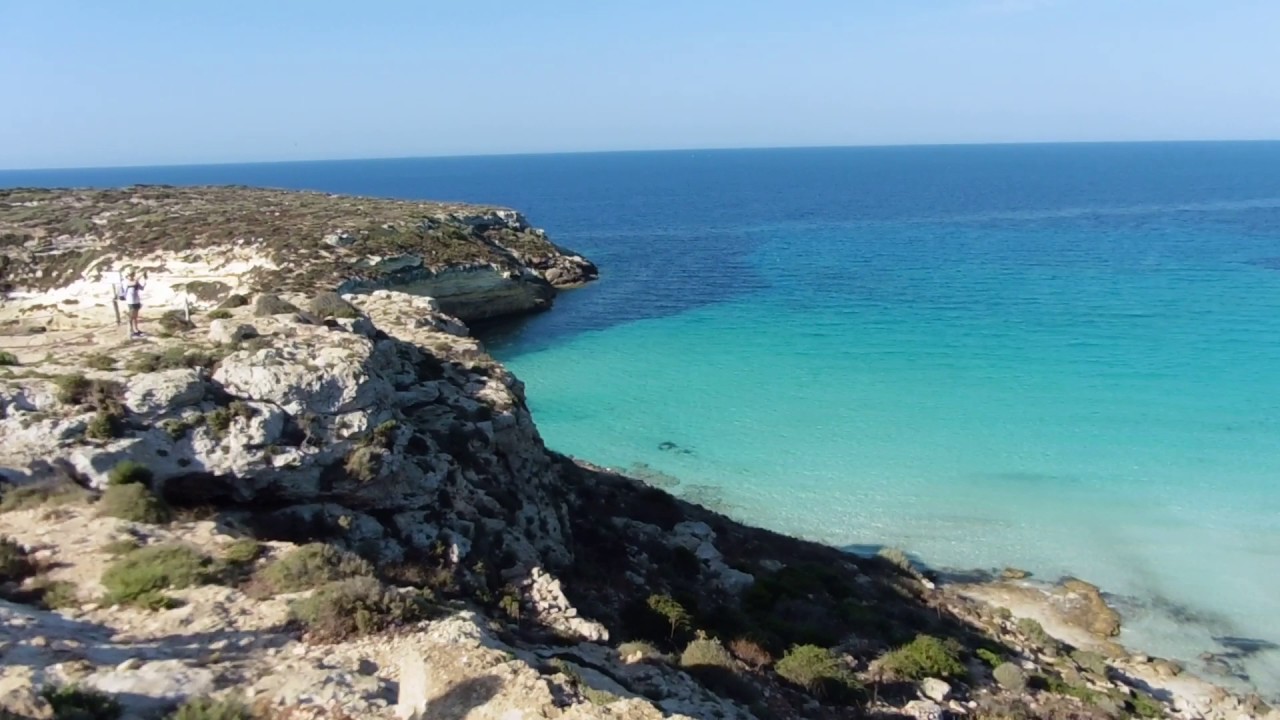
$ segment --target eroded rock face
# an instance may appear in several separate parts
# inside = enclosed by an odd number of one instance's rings
[[[370,316],[320,325],[303,324],[288,315],[254,319],[252,330],[264,343],[228,352],[211,374],[185,369],[140,374],[102,373],[94,376],[123,384],[128,427],[118,439],[86,443],[79,433],[92,416],[92,408],[65,407],[48,379],[34,378],[0,390],[0,431],[6,439],[0,462],[30,476],[38,473],[35,458],[62,457],[92,486],[103,487],[112,466],[129,459],[151,468],[159,493],[174,501],[265,509],[264,530],[290,540],[329,526],[365,550],[377,546],[387,559],[399,559],[443,541],[462,559],[474,543],[501,547],[511,562],[523,567],[559,568],[570,560],[563,504],[549,491],[559,485],[556,466],[547,454],[525,404],[522,385],[487,357],[457,321],[441,314],[435,301],[391,292],[347,296]]]

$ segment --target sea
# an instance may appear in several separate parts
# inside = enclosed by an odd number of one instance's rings
[[[523,379],[536,422],[550,448],[628,472],[747,522],[866,553],[891,545],[941,572],[1023,568],[1044,581],[1072,575],[1100,585],[1123,613],[1122,643],[1205,670],[1204,652],[1225,659],[1235,680],[1280,697],[1280,142],[1064,144],[643,152],[0,172],[0,186],[112,186],[135,183],[239,184],[406,198],[472,201],[517,207],[557,242],[599,263],[600,281],[560,295],[552,312],[478,329],[491,352]]]

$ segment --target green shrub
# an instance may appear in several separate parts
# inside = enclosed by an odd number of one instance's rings
[[[104,492],[98,503],[98,511],[100,515],[122,519],[131,522],[154,524],[161,524],[169,521],[172,515],[166,504],[152,493],[147,486],[135,483],[131,484],[109,486]]]
[[[23,546],[8,537],[0,536],[0,583],[9,582],[20,582],[35,573],[35,568]]]
[[[994,668],[1002,664],[1004,660],[1003,656],[986,648],[979,648],[976,652],[977,657],[990,667]]]
[[[284,314],[290,314],[299,312],[299,308],[276,295],[272,294],[259,294],[255,300],[254,311],[254,315],[258,317],[263,317]]]
[[[116,369],[116,362],[114,358],[104,353],[94,353],[84,357],[85,365],[91,369],[103,371],[109,371]]]
[[[232,318],[233,314],[227,309],[218,308],[207,313],[206,317],[211,320],[228,319]]]
[[[350,637],[369,634],[421,619],[426,616],[426,605],[422,596],[410,596],[391,589],[372,577],[362,576],[335,581],[322,586],[309,597],[294,602],[291,608],[294,618],[303,624],[314,638],[324,641],[340,641]]]
[[[252,720],[254,716],[249,707],[239,700],[235,699],[225,699],[217,700],[210,698],[196,698],[186,702],[170,715],[166,720]]]
[[[219,309],[234,309],[243,307],[249,304],[248,300],[244,295],[238,294],[231,294],[223,301],[218,306]]]
[[[118,382],[107,380],[91,379],[79,374],[57,376],[52,380],[56,388],[56,399],[63,404],[77,406],[86,406],[97,410],[123,414],[123,407],[119,399],[123,392],[122,386]]]
[[[849,668],[829,650],[815,645],[804,645],[791,648],[775,665],[775,670],[781,677],[819,697],[838,697],[851,691],[859,689],[859,684]]]
[[[15,366],[19,364],[18,358],[13,353],[6,351],[0,351],[0,366]]]
[[[122,715],[122,707],[114,698],[95,690],[71,686],[46,686],[40,693],[52,709],[55,720],[115,720]]]
[[[737,672],[738,665],[732,656],[718,640],[707,638],[697,638],[688,644],[682,653],[680,659],[680,665],[684,668],[690,668],[704,666],[720,667]]]
[[[316,296],[309,301],[308,309],[316,315],[322,318],[334,317],[339,318],[357,318],[360,314],[357,308],[335,292],[325,292]]]
[[[24,510],[42,506],[56,506],[87,501],[91,494],[82,487],[68,481],[43,481],[31,484],[7,487],[0,499],[0,512]]]
[[[123,604],[154,603],[159,593],[167,589],[181,589],[205,583],[212,577],[212,560],[191,546],[180,543],[166,543],[141,548],[116,559],[103,574],[101,581],[107,592],[104,603],[108,605]]]
[[[85,437],[92,440],[105,441],[120,437],[124,430],[123,418],[112,412],[98,410],[87,423],[85,429]]]
[[[1125,703],[1126,710],[1134,716],[1139,718],[1152,719],[1164,718],[1166,714],[1164,706],[1150,695],[1140,691],[1135,691],[1133,696]]]
[[[203,421],[217,439],[225,438],[236,418],[248,419],[254,417],[254,411],[246,402],[236,400],[231,402],[227,407],[219,407],[206,413]]]
[[[1055,647],[1057,643],[1052,636],[1047,633],[1039,622],[1032,618],[1020,618],[1016,624],[1017,630],[1030,641],[1040,647],[1047,649]]]
[[[742,677],[738,664],[726,649],[716,640],[701,635],[692,641],[681,654],[680,665],[688,673],[713,692],[748,704],[758,699],[758,691],[749,681]]]
[[[670,637],[674,638],[675,633],[679,630],[687,629],[690,625],[692,618],[686,609],[677,601],[668,595],[660,594],[655,594],[648,597],[647,604],[649,609],[661,616],[668,622],[670,629]]]
[[[1075,650],[1070,655],[1073,661],[1084,670],[1105,677],[1109,668],[1106,659],[1100,654],[1095,652],[1082,650]]]
[[[300,547],[271,562],[258,573],[257,578],[268,591],[274,594],[296,592],[311,589],[335,581],[374,574],[374,569],[370,563],[357,555],[324,543],[311,543]]]
[[[196,425],[193,421],[186,419],[168,419],[160,422],[160,428],[166,432],[174,441],[179,440],[187,435],[187,433]],[[198,421],[203,422],[203,416],[200,416]]]
[[[944,678],[962,676],[965,672],[965,665],[960,661],[958,648],[935,637],[921,634],[917,636],[912,642],[888,653],[881,659],[881,667],[894,676],[902,679],[919,680],[929,677]]]
[[[34,589],[38,596],[37,604],[45,609],[51,610],[79,606],[80,602],[76,584],[72,582],[39,578],[34,584]]]
[[[180,345],[174,345],[159,351],[140,352],[131,357],[126,366],[127,371],[138,373],[146,373],[177,369],[207,369],[213,367],[220,358],[215,354],[201,350],[192,350]]]
[[[149,487],[154,478],[152,471],[144,465],[138,462],[130,460],[125,460],[115,465],[108,473],[108,486],[132,484],[140,484]]]
[[[174,335],[195,328],[194,324],[188,320],[184,311],[175,309],[164,312],[158,320],[159,324],[164,331]]]
[[[250,538],[242,538],[231,543],[225,550],[223,556],[227,562],[237,564],[247,564],[253,562],[261,555],[262,547],[260,543]]]

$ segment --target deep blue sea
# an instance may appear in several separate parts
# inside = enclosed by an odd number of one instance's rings
[[[1224,649],[1214,637],[1239,636],[1280,642],[1280,143],[1155,143],[628,153],[18,172],[0,172],[0,186],[233,183],[409,198],[453,199],[510,205],[603,268],[598,284],[562,295],[554,312],[483,331],[490,349],[525,381],[538,425],[550,447],[623,469],[756,524],[853,548],[899,545],[933,566],[961,568],[1023,567],[1045,578],[1076,574],[1115,594],[1126,618],[1124,640],[1147,651],[1194,661],[1201,651]],[[1244,667],[1267,693],[1280,695],[1280,650],[1250,655]]]

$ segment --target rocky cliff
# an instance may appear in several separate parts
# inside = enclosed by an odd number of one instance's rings
[[[0,358],[0,548],[0,717],[160,717],[181,705],[180,718],[732,718],[961,717],[992,718],[1261,717],[1271,711],[1257,698],[1235,697],[1189,676],[1174,664],[1131,656],[1114,643],[1115,619],[1096,588],[1074,580],[1045,593],[1025,581],[942,587],[897,552],[866,558],[746,526],[617,473],[556,454],[543,445],[518,380],[487,356],[463,325],[429,297],[370,287],[339,297],[325,291],[348,282],[326,268],[315,295],[258,296],[252,303],[206,312],[143,341],[50,328],[42,344]],[[1049,599],[1004,609],[998,600],[1015,592]],[[80,272],[49,293],[86,282]]]
[[[443,310],[468,322],[544,309],[551,305],[556,289],[593,281],[598,271],[589,261],[557,246],[516,211],[493,207],[406,201],[234,187],[183,187],[141,186],[112,190],[0,189],[0,289],[12,314],[46,316],[66,320],[81,318],[94,307],[105,311],[122,272],[148,271],[147,303],[152,306],[211,308],[233,294],[330,289],[349,293],[396,288],[436,298]]]

